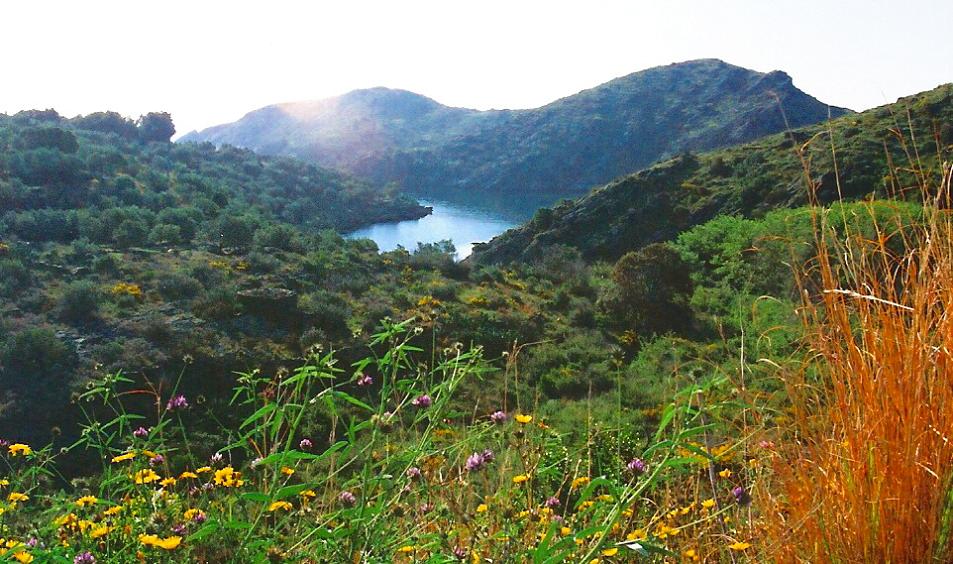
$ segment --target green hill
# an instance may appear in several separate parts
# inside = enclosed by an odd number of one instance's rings
[[[817,200],[827,204],[839,198],[852,199],[901,193],[913,183],[889,173],[893,166],[915,167],[937,157],[937,141],[943,145],[953,144],[953,85],[945,85],[886,106],[839,118],[824,125],[815,125],[765,137],[748,144],[698,155],[687,153],[612,182],[575,201],[564,201],[552,209],[540,209],[532,221],[474,249],[474,263],[502,263],[539,257],[546,249],[560,244],[576,248],[587,258],[613,260],[629,251],[654,242],[670,240],[679,233],[720,215],[759,217],[771,209],[800,206],[810,202],[804,187],[803,167],[797,151],[803,147],[813,180],[819,184]],[[830,148],[836,147],[840,186]],[[917,141],[917,146],[901,140],[912,135]]]
[[[449,190],[559,193],[587,188],[686,150],[704,150],[745,142],[785,128],[785,116],[792,126],[806,125],[844,114],[848,110],[831,108],[794,87],[790,77],[782,72],[759,73],[710,58],[658,67],[628,75],[535,109],[480,111],[447,107],[415,93],[381,88],[355,91],[329,100],[274,105],[250,113],[239,121],[184,135],[181,141],[203,141],[247,147],[264,153],[292,155],[376,181],[426,193],[442,193]]]

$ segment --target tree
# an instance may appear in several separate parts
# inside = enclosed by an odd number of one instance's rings
[[[139,134],[139,139],[143,142],[159,142],[168,143],[176,131],[170,114],[166,112],[152,112],[140,117],[138,122]]]
[[[690,327],[692,315],[687,303],[693,290],[690,271],[679,255],[670,245],[657,243],[623,255],[614,266],[612,274],[614,285],[604,303],[616,323],[641,335],[653,335],[673,331],[678,332],[686,330]]]
[[[75,136],[71,132],[55,127],[35,127],[22,130],[17,136],[16,147],[29,150],[41,148],[55,149],[64,153],[76,153],[79,147]]]
[[[115,112],[97,112],[84,116],[80,116],[73,119],[69,122],[78,129],[101,132],[102,133],[113,133],[125,139],[130,140],[136,139],[138,132],[135,122]]]

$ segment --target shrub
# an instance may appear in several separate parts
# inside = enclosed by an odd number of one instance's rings
[[[102,300],[102,294],[99,288],[95,283],[86,280],[69,283],[65,288],[59,300],[58,308],[59,316],[62,320],[72,323],[82,323],[93,319],[96,315]]]

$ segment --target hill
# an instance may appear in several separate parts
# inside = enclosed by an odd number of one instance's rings
[[[759,217],[771,209],[800,206],[810,202],[802,181],[804,172],[799,150],[809,162],[813,181],[818,184],[817,201],[830,204],[841,196],[846,199],[902,194],[913,183],[892,173],[896,166],[920,167],[938,155],[938,143],[944,147],[953,143],[953,85],[946,85],[863,113],[844,116],[827,124],[811,126],[768,136],[748,144],[698,155],[686,153],[646,169],[617,179],[575,201],[564,201],[551,209],[540,209],[532,221],[475,248],[472,260],[477,263],[502,263],[539,257],[552,246],[563,245],[578,249],[587,259],[614,260],[625,253],[654,242],[670,240],[679,233],[720,215]],[[840,183],[836,174],[831,148],[836,147]]]
[[[425,193],[441,193],[447,190],[557,193],[584,189],[686,150],[704,150],[745,142],[785,128],[785,116],[793,127],[810,124],[848,112],[841,108],[831,108],[796,88],[787,74],[779,71],[760,73],[710,58],[658,67],[628,75],[535,109],[480,111],[448,107],[411,92],[381,88],[359,90],[328,100],[282,104],[255,110],[236,122],[185,135],[181,141],[202,141],[240,146],[266,153],[291,155],[352,173],[379,183],[394,182],[401,187]]]

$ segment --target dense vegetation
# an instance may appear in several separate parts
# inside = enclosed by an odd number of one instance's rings
[[[252,112],[237,122],[186,135],[183,141],[208,141],[246,147],[267,153],[292,155],[380,182],[396,182],[399,186],[417,192],[440,194],[452,189],[467,192],[499,191],[517,194],[530,192],[565,193],[586,189],[685,150],[707,150],[750,140],[786,129],[785,116],[791,127],[816,123],[846,112],[840,108],[830,108],[794,87],[789,76],[782,72],[760,73],[711,59],[675,64],[634,73],[535,109],[479,111],[445,107],[430,99],[408,92],[380,88],[352,92],[334,99],[271,106]]]
[[[135,561],[614,562],[639,557],[691,561],[947,561],[951,555],[949,485],[953,470],[949,328],[951,252],[950,86],[830,124],[841,176],[827,174],[825,128],[772,137],[739,149],[679,157],[552,210],[491,245],[476,262],[457,264],[448,242],[380,254],[371,241],[343,239],[331,214],[295,214],[292,207],[364,198],[414,207],[395,195],[381,201],[366,185],[297,162],[207,145],[169,145],[170,119],[158,113],[135,124],[107,113],[67,121],[47,111],[0,118],[4,215],[0,227],[0,429],[0,558],[86,564]],[[659,206],[674,177],[688,207]],[[506,242],[533,233],[526,253]],[[888,193],[893,197],[851,202],[833,200]],[[644,203],[642,213],[617,213]]]
[[[474,249],[474,262],[495,263],[532,259],[553,244],[575,247],[588,259],[614,260],[627,252],[654,242],[670,240],[683,231],[721,215],[760,217],[772,209],[871,197],[902,196],[912,183],[909,167],[927,167],[937,162],[939,151],[953,144],[953,86],[945,85],[886,106],[836,119],[831,122],[765,137],[752,143],[698,155],[688,153],[612,182],[575,201],[565,201],[551,209],[540,209],[532,221]],[[803,175],[803,159],[810,163],[810,173],[817,182],[816,193],[810,194],[797,179]]]

